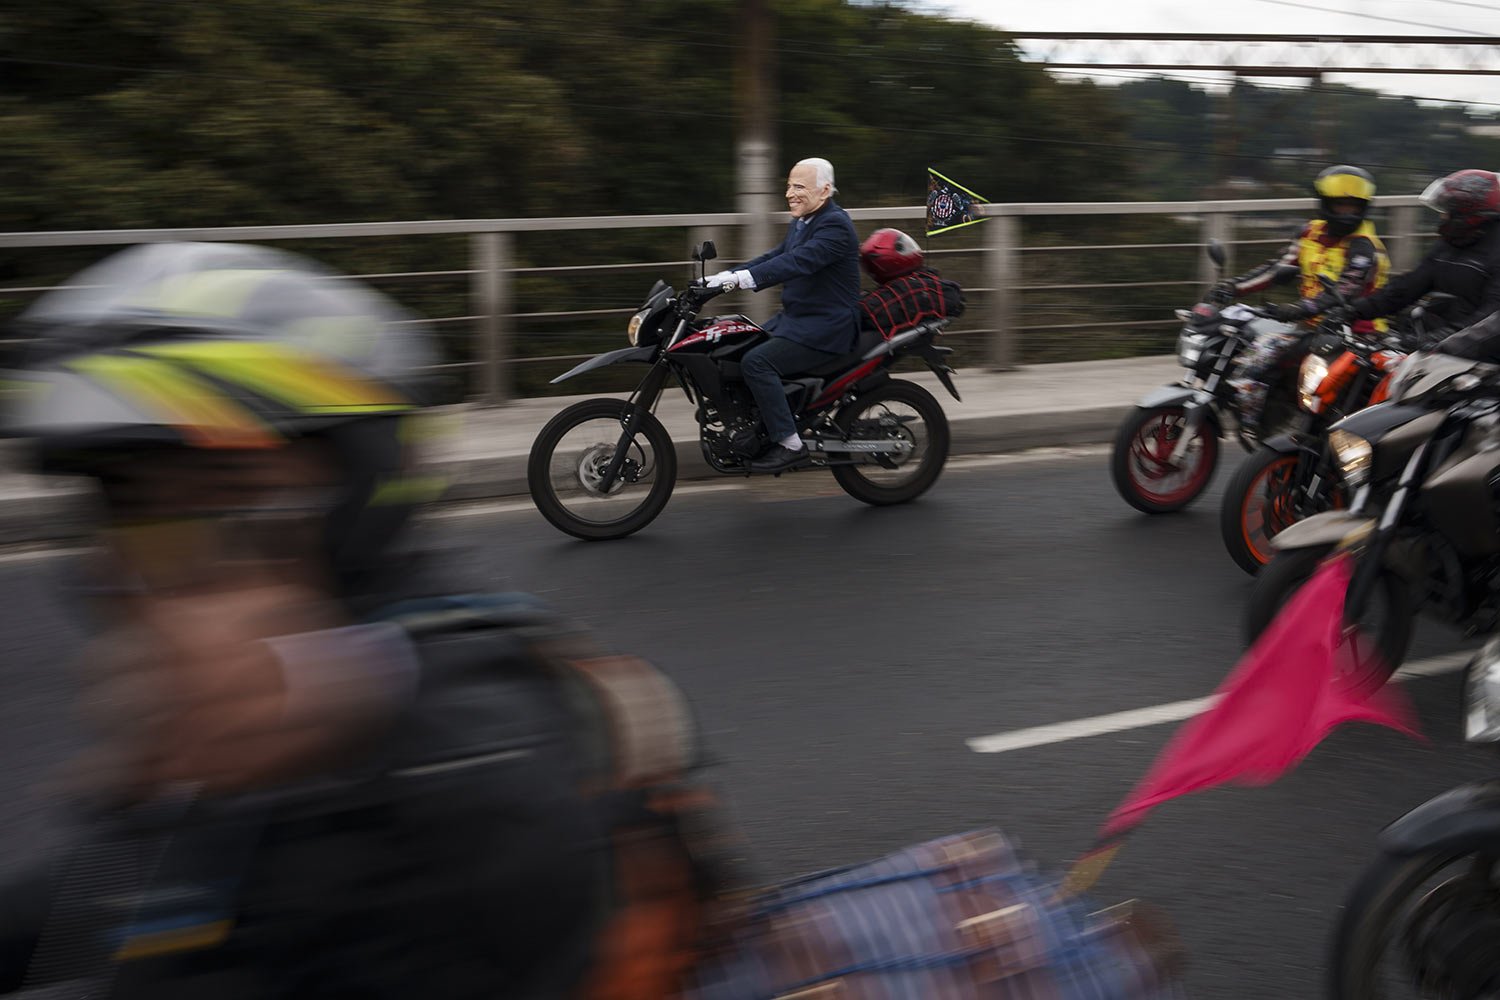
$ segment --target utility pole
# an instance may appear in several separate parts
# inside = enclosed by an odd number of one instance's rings
[[[775,245],[771,220],[780,186],[771,110],[775,103],[773,44],[773,22],[768,0],[741,0],[743,41],[738,54],[736,82],[738,134],[736,140],[736,211],[750,216],[750,222],[742,231],[744,245],[735,250],[739,259],[747,259]],[[770,303],[762,296],[753,296],[746,312],[761,321],[770,313]]]

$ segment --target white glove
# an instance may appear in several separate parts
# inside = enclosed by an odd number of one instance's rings
[[[743,269],[735,271],[722,271],[708,277],[705,282],[708,287],[715,288],[722,288],[728,292],[740,287],[750,290],[755,290],[755,283],[749,271]]]

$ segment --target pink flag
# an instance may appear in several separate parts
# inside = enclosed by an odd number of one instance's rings
[[[1366,636],[1349,643],[1342,635],[1344,601],[1351,577],[1351,557],[1340,556],[1325,562],[1296,594],[1242,658],[1220,688],[1215,706],[1185,723],[1132,794],[1115,810],[1099,835],[1102,841],[1119,837],[1139,824],[1152,809],[1170,799],[1233,781],[1249,785],[1268,784],[1295,766],[1335,727],[1344,722],[1363,721],[1387,726],[1421,739],[1409,703],[1398,687],[1360,684],[1361,676],[1368,677],[1371,656],[1379,656]]]

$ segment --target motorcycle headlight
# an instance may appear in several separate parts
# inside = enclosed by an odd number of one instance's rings
[[[1471,663],[1467,671],[1465,689],[1465,738],[1471,742],[1500,742],[1500,640],[1490,640]]]
[[[1189,329],[1184,329],[1179,335],[1177,346],[1178,361],[1181,366],[1189,368],[1195,368],[1201,358],[1206,336],[1194,333]]]
[[[1360,487],[1368,479],[1371,465],[1372,448],[1368,440],[1342,429],[1334,429],[1329,436],[1329,442],[1339,463],[1344,481],[1351,487]]]
[[[1299,401],[1303,409],[1316,413],[1322,404],[1315,393],[1328,374],[1329,365],[1326,359],[1315,354],[1309,354],[1301,363],[1299,374],[1298,391]]]
[[[629,343],[633,346],[637,346],[640,329],[645,320],[649,314],[650,310],[646,309],[634,314],[629,321],[627,327],[627,336]]]

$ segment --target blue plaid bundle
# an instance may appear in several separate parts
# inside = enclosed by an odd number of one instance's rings
[[[819,873],[759,894],[731,944],[697,968],[695,985],[682,994],[691,1000],[815,1000],[838,997],[877,1000],[1008,1000],[1127,1000],[1181,997],[1177,976],[1181,956],[1174,939],[1144,908],[1129,904],[1096,914],[1058,896],[1058,888],[1022,863],[1007,840],[996,831],[975,831],[914,846],[871,863]]]

